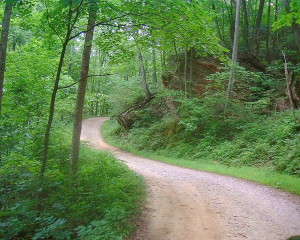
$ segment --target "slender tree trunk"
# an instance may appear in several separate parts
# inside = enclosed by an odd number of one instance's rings
[[[290,104],[291,106],[294,119],[294,121],[295,123],[300,122],[300,117],[297,122],[297,118],[296,115],[295,110],[297,107],[296,102],[295,104],[293,94],[292,87],[293,83],[292,72],[289,72],[288,69],[288,65],[285,53],[282,50],[282,52],[284,59],[284,66],[286,81],[286,92],[289,99]]]
[[[97,116],[99,116],[99,101],[96,101],[96,105],[95,114]]]
[[[186,99],[187,96],[187,83],[188,79],[187,66],[188,62],[187,49],[185,49],[185,53],[184,68],[184,95]]]
[[[71,44],[69,48],[70,53],[70,57],[68,67],[68,75],[71,76],[72,76],[73,64],[73,54],[74,54],[73,50],[73,46]]]
[[[192,86],[193,80],[194,61],[195,49],[192,47],[190,50],[190,65],[189,78],[188,87],[188,91],[191,93]]]
[[[165,50],[162,50],[161,55],[161,61],[162,69],[164,70],[166,67],[166,58],[165,54],[166,56]]]
[[[86,33],[83,51],[82,57],[81,68],[80,78],[81,80],[78,85],[78,89],[74,116],[73,133],[72,141],[71,158],[70,167],[71,165],[71,173],[74,177],[78,171],[79,153],[80,141],[80,137],[82,125],[82,119],[84,103],[88,76],[89,70],[90,60],[94,30],[93,27],[95,23],[97,15],[97,10],[96,6],[92,3],[90,3],[89,16],[87,30],[92,29]]]
[[[277,46],[279,35],[277,30],[273,35],[272,44],[273,42],[272,51],[272,58],[275,58],[277,56],[278,52]],[[278,18],[278,0],[275,0],[275,4],[274,9],[275,7],[274,14],[274,23],[277,22]]]
[[[270,51],[269,47],[270,31],[270,23],[271,7],[271,0],[268,1],[268,6],[267,21],[267,27],[266,42],[266,60],[269,61],[270,59],[270,54],[269,50]]]
[[[145,92],[146,98],[149,99],[151,98],[151,94],[149,90],[147,82],[147,78],[145,69],[143,59],[142,53],[141,52],[139,48],[138,50],[138,55],[140,66],[142,80],[142,84]]]
[[[49,112],[48,120],[46,128],[44,135],[43,152],[41,165],[40,174],[40,185],[41,191],[38,191],[37,198],[37,203],[36,208],[37,212],[41,212],[42,211],[42,207],[43,191],[42,185],[45,172],[48,159],[49,142],[50,138],[50,133],[52,125],[54,114],[55,107],[55,103],[57,92],[59,88],[59,83],[64,59],[71,32],[70,30],[66,35],[65,41],[62,48],[61,53],[60,59],[58,67],[55,81],[52,93]]]
[[[224,47],[224,39],[221,33],[220,26],[217,16],[215,16],[214,19],[217,31],[217,33],[219,37],[221,43]],[[214,3],[212,3],[212,8],[215,13],[216,13],[216,8]]]
[[[14,36],[12,40],[13,41],[12,44],[12,51],[15,52],[16,50],[17,44],[16,39]]]
[[[59,83],[63,64],[70,35],[71,32],[68,32],[66,36],[65,41],[62,48],[61,53],[60,59],[58,67],[54,85],[52,92],[50,105],[49,114],[48,120],[44,136],[44,143],[43,148],[42,163],[40,172],[41,176],[43,176],[45,172],[47,162],[48,158],[49,141],[50,137],[50,133],[54,116],[56,96],[59,88]]]
[[[255,55],[257,56],[259,55],[260,39],[260,28],[261,22],[264,6],[265,0],[260,0],[260,3],[258,13],[257,15],[255,28],[254,33],[255,50]]]
[[[176,41],[174,41],[174,49],[176,60],[177,63],[178,61],[178,52],[177,48]]]
[[[155,90],[157,87],[157,68],[156,63],[157,65],[156,60],[156,52],[154,47],[152,45],[152,62],[153,70],[152,77]]]
[[[234,0],[230,0],[230,34],[231,44],[234,40]]]
[[[236,8],[235,27],[234,39],[232,55],[232,64],[230,73],[230,77],[228,85],[227,94],[227,98],[229,99],[231,98],[235,80],[235,66],[238,62],[237,63],[238,45],[239,33],[240,15],[240,1],[242,0],[237,0]]]
[[[56,75],[54,84],[51,97],[49,113],[48,120],[45,131],[44,136],[43,152],[42,157],[42,163],[40,171],[40,176],[42,180],[43,177],[46,169],[46,165],[48,160],[48,153],[49,147],[50,133],[54,116],[55,106],[56,96],[59,89],[59,84],[63,65],[65,56],[67,49],[68,44],[70,41],[70,37],[73,29],[71,28],[74,26],[75,22],[72,25],[72,18],[73,14],[72,5],[73,4],[72,0],[69,0],[69,15],[67,21],[67,29],[62,46],[62,48],[59,62]],[[38,209],[40,206],[40,201],[38,201]]]
[[[247,52],[250,50],[249,41],[249,24],[248,13],[247,9],[246,0],[242,0],[242,7],[243,11],[244,23],[243,35],[245,47]]]
[[[3,94],[4,78],[5,74],[5,70],[6,64],[5,66],[7,50],[8,36],[10,26],[10,22],[12,13],[13,5],[8,3],[7,3],[5,7],[4,16],[2,26],[1,40],[0,47],[0,115],[1,117],[2,100]]]

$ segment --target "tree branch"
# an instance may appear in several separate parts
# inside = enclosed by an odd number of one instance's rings
[[[128,16],[130,14],[126,14],[119,16],[108,20],[106,21],[100,22],[96,24],[89,29],[79,32],[78,33],[74,35],[69,38],[69,41],[75,38],[84,33],[86,33],[90,31],[97,26],[104,25],[110,22],[118,19],[121,18]]]
[[[81,1],[78,5],[74,10],[75,13],[76,11],[76,14],[74,20],[74,21],[71,25],[71,29],[73,30],[78,18],[80,9],[82,7],[84,0],[81,0]]]
[[[81,81],[82,81],[90,77],[100,77],[105,76],[116,75],[114,74],[102,74],[98,75],[90,75],[79,80],[69,85],[64,86],[60,87],[58,87],[58,90],[67,88],[71,87],[75,85]]]
[[[94,28],[98,26],[104,26],[121,27],[126,27],[129,25],[125,24],[120,24],[116,25],[109,23],[115,20],[123,18],[130,15],[139,16],[145,15],[149,13],[138,14],[128,13],[125,14],[121,15],[107,20],[105,21],[100,22],[96,24],[89,29],[82,31],[79,32],[69,38],[69,41],[77,37],[82,34],[86,33],[90,31]],[[146,24],[134,24],[130,26],[146,26]]]
[[[49,15],[49,10],[46,4],[45,3],[46,9],[46,17],[48,25],[58,37],[63,44],[63,40],[59,34],[53,26],[51,25]]]

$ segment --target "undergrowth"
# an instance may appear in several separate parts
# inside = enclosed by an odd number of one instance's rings
[[[38,172],[40,167],[39,160],[32,158],[27,158],[20,154],[9,155],[1,165],[0,172],[0,239],[51,239],[114,240],[124,239],[133,229],[133,217],[137,213],[144,196],[144,187],[142,179],[108,153],[95,151],[83,146],[80,153],[80,166],[76,182],[69,178],[69,151],[70,147],[69,136],[69,131],[60,129],[54,135],[50,152],[50,159],[43,183],[39,184]],[[42,212],[36,213],[37,193],[43,189],[42,204]]]
[[[221,137],[217,134],[203,134],[205,126],[203,126],[201,135],[194,133],[194,135],[188,132],[182,125],[177,123],[170,117],[166,117],[158,121],[148,122],[147,127],[143,127],[140,123],[130,130],[126,130],[120,127],[115,120],[108,121],[104,126],[103,132],[106,140],[112,144],[127,150],[143,156],[177,165],[238,177],[258,182],[280,188],[300,195],[300,153],[299,149],[300,143],[300,135],[299,126],[293,122],[292,115],[288,112],[274,113],[268,116],[262,116],[249,122],[239,125],[239,128],[233,128],[227,127],[223,133],[229,130],[228,134],[229,138]],[[206,132],[216,131],[218,126],[211,126],[219,123],[215,122],[206,124],[213,129],[207,129]],[[222,123],[226,128],[226,124]]]

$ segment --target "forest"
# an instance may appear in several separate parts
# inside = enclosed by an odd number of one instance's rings
[[[49,239],[116,240],[127,239],[136,227],[135,219],[139,215],[147,194],[144,179],[115,158],[112,154],[91,149],[86,142],[80,142],[83,119],[102,116],[112,117],[104,125],[102,132],[107,142],[111,144],[143,156],[177,165],[252,180],[300,195],[300,1],[294,0],[82,0],[1,0],[0,6],[0,239]]]

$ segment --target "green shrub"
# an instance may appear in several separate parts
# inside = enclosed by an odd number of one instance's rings
[[[137,213],[144,196],[144,186],[141,178],[136,175],[123,164],[107,153],[91,150],[85,147],[81,147],[79,169],[76,181],[71,180],[69,174],[69,159],[70,151],[69,130],[63,130],[59,128],[58,132],[54,133],[50,149],[47,170],[42,183],[38,175],[40,166],[38,159],[29,159],[19,154],[13,154],[6,156],[10,158],[0,168],[0,239],[76,239],[81,234],[81,239],[94,239],[95,233],[99,230],[104,239],[124,239],[132,229],[131,218]],[[38,192],[42,193],[42,212],[38,214],[36,210]],[[93,225],[94,232],[89,235],[87,231],[82,231]]]

